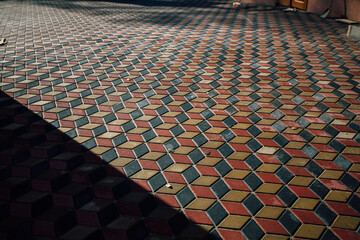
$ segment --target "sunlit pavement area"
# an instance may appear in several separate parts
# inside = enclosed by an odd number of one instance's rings
[[[9,43],[0,47],[0,239],[216,239],[360,239],[360,191],[360,120],[359,116],[360,42],[346,38],[346,25],[305,12],[284,12],[281,8],[244,4],[234,9],[231,1],[164,1],[160,0],[132,1],[0,0],[0,38],[6,38]]]

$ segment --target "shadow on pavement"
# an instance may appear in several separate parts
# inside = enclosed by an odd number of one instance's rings
[[[75,132],[70,131],[65,134],[56,128],[56,121],[50,123],[0,91],[0,239],[97,239],[166,239],[174,236],[178,239],[207,239],[212,238],[201,228],[191,223],[179,209],[172,208],[129,179],[115,168],[103,162],[100,158],[72,139]]]

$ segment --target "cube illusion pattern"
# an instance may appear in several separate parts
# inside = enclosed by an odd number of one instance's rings
[[[16,239],[28,234],[37,237],[67,239],[140,239],[156,237],[166,238],[263,239],[359,239],[360,208],[359,181],[360,142],[359,103],[360,56],[359,42],[345,38],[345,25],[302,12],[289,13],[263,6],[244,5],[233,9],[231,1],[154,1],[122,2],[42,0],[38,1],[0,1],[2,36],[9,39],[7,46],[0,46],[1,74],[1,186],[1,236]]]

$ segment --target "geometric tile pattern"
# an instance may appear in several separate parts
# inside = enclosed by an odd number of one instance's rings
[[[0,86],[1,92],[0,143],[0,237],[6,239],[25,239],[30,235],[36,238],[83,239],[133,239],[172,238],[259,239],[360,239],[360,134],[359,102],[360,64],[360,42],[345,38],[345,25],[302,12],[287,12],[262,6],[243,5],[232,9],[232,1],[152,1],[126,2],[45,0],[41,1],[0,1],[1,16],[0,27],[2,36],[8,38],[8,44],[0,47]]]

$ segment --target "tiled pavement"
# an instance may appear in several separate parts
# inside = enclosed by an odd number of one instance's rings
[[[14,0],[0,2],[0,37],[8,38],[9,44],[0,47],[1,76],[0,123],[0,239],[211,239],[360,239],[360,196],[359,192],[360,170],[360,107],[359,103],[360,59],[359,42],[345,38],[345,26],[330,20],[324,20],[315,15],[300,12],[290,13],[258,6],[245,6],[234,9],[231,1],[116,1]]]

